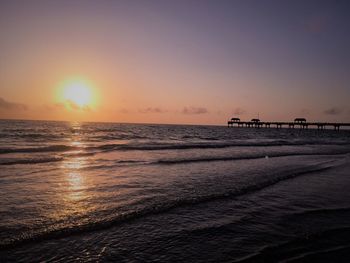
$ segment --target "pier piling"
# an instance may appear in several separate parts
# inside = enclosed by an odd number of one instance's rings
[[[301,129],[307,129],[310,127],[314,127],[318,129],[316,130],[324,130],[328,127],[333,127],[335,131],[339,131],[342,127],[350,127],[350,123],[320,122],[307,122],[305,118],[296,118],[294,121],[290,122],[281,122],[275,121],[265,122],[261,121],[258,119],[253,119],[250,121],[242,121],[238,118],[233,118],[227,122],[229,128],[230,127],[235,127],[257,128],[268,128],[275,127],[278,129],[285,127],[292,129],[294,129],[296,125]]]

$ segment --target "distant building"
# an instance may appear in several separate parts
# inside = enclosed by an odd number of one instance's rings
[[[306,121],[306,119],[304,118],[295,118],[294,121],[296,123],[305,123]]]
[[[250,120],[252,121],[250,122],[260,122],[260,120],[255,118]]]
[[[234,122],[240,122],[240,118],[231,118],[231,121]]]

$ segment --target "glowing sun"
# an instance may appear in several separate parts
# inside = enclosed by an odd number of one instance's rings
[[[88,108],[94,105],[96,101],[96,96],[94,93],[94,91],[89,83],[85,81],[77,80],[73,80],[75,81],[70,81],[66,82],[61,86],[61,90],[60,99],[63,103],[65,103],[68,108],[78,109],[79,108]]]

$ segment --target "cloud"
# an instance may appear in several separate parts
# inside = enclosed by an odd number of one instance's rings
[[[335,107],[331,107],[333,108],[330,108],[324,111],[325,114],[330,115],[338,115],[342,113],[343,111],[342,109]]]
[[[126,114],[130,113],[130,110],[126,109],[127,108],[123,108],[118,111],[121,113]]]
[[[245,114],[246,112],[247,111],[239,107],[237,108],[233,111],[233,114],[236,116],[240,116]]]
[[[24,104],[23,104],[12,102],[7,101],[3,98],[0,97],[0,109],[11,110],[26,110],[29,108]]]
[[[149,107],[147,108],[137,110],[140,112],[138,113],[163,113],[167,112],[166,110],[156,107]]]
[[[80,108],[81,107],[72,101],[71,100],[67,100],[67,103],[70,108],[74,110],[79,110]]]
[[[305,115],[309,115],[311,112],[309,109],[305,108],[304,108],[300,110],[300,114]]]
[[[62,109],[64,108],[64,104],[62,103],[57,103],[53,106],[55,106],[55,108]]]
[[[61,110],[64,109],[64,104],[62,103],[54,103],[56,104],[49,105],[45,104],[41,105],[40,110],[49,111]]]
[[[82,110],[86,112],[91,112],[92,110],[88,105],[84,105],[86,106],[81,107]]]
[[[91,109],[88,105],[80,106],[76,103],[70,100],[66,100],[66,105],[71,109],[77,111],[81,110],[82,111],[90,112],[91,110]],[[56,105],[59,109],[61,106],[61,104],[56,104]]]
[[[183,114],[189,114],[187,115],[194,114],[204,114],[208,113],[208,112],[207,108],[201,107],[184,107],[182,111]]]

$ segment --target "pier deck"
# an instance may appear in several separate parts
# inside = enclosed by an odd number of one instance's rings
[[[350,123],[346,123],[324,122],[277,122],[271,121],[273,122],[249,121],[239,121],[235,120],[233,121],[228,121],[228,127],[233,127],[235,126],[239,127],[260,128],[272,128],[270,127],[280,128],[285,127],[290,128],[294,128],[296,127],[302,129],[307,129],[311,126],[317,128],[318,130],[322,130],[327,128],[328,127],[334,128],[334,130],[340,130],[341,127],[350,127]]]

